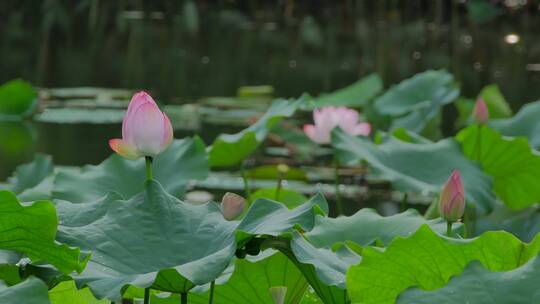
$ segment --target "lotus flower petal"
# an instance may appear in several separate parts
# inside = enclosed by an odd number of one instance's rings
[[[304,126],[304,131],[307,136],[315,142],[321,144],[326,144],[330,143],[331,138],[330,134],[334,128],[339,127],[349,134],[357,136],[358,135],[368,136],[371,131],[371,126],[367,123],[359,123],[359,114],[355,110],[344,107],[333,107],[331,106],[313,110],[313,115],[314,125],[308,124]]]
[[[245,203],[245,199],[238,195],[233,193],[227,192],[222,199],[222,205],[221,205],[224,218],[229,221],[233,220],[239,216],[243,212]]]
[[[110,141],[109,139],[109,144],[110,148],[120,155],[128,159],[136,159],[140,157],[138,154],[136,147],[133,146],[121,139],[111,139]]]
[[[173,130],[170,121],[166,115],[162,113],[156,103],[150,95],[145,92],[139,92],[134,95],[128,107],[122,126],[122,141],[111,140],[111,148],[122,156],[129,158],[136,158],[144,156],[154,157],[165,150],[169,146],[173,139]]]
[[[319,130],[315,125],[309,124],[305,124],[303,130],[304,128],[304,133],[313,141],[319,144],[326,144],[330,143],[330,132],[325,131],[323,130]]]
[[[478,123],[483,124],[487,123],[489,119],[489,111],[486,104],[483,99],[484,98],[480,97],[475,104],[472,115],[474,120]]]

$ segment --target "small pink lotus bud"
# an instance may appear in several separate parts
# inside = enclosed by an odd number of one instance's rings
[[[480,124],[484,124],[488,122],[489,116],[489,111],[486,104],[483,99],[482,97],[479,97],[474,107],[472,115],[474,121]]]
[[[314,124],[308,124],[304,125],[304,132],[313,141],[320,144],[326,144],[330,143],[331,132],[334,128],[339,127],[349,134],[355,136],[361,135],[364,136],[368,136],[371,131],[371,127],[369,123],[359,122],[359,115],[357,111],[343,107],[334,107],[331,106],[313,110],[313,114]]]
[[[444,186],[440,194],[439,207],[440,214],[442,218],[449,222],[455,222],[463,216],[465,208],[465,203],[464,188],[459,171],[454,170]]]
[[[135,159],[146,156],[155,157],[166,149],[171,143],[173,139],[173,130],[170,122],[168,118],[159,108],[151,96],[145,92],[142,91],[135,94],[132,98],[123,121],[122,130],[122,139],[111,139],[109,142],[110,147],[117,153],[122,156],[129,159]]]
[[[245,199],[239,195],[233,193],[227,192],[222,199],[221,207],[223,215],[225,219],[230,221],[235,219],[243,212],[245,203]]]

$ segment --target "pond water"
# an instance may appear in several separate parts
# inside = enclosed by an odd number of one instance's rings
[[[451,71],[461,85],[462,95],[473,97],[487,84],[497,83],[514,110],[540,97],[540,42],[537,31],[540,24],[539,7],[531,0],[512,7],[496,4],[497,12],[480,11],[469,3],[450,5],[450,1],[343,1],[336,4],[325,4],[321,2],[287,1],[280,3],[233,4],[226,2],[165,1],[151,4],[133,1],[83,1],[77,5],[68,1],[47,1],[38,9],[28,1],[7,1],[0,4],[2,20],[0,47],[0,81],[21,77],[41,87],[68,87],[91,86],[150,90],[162,103],[175,104],[194,102],[205,96],[235,96],[239,87],[247,85],[272,85],[275,96],[295,97],[306,91],[315,95],[348,85],[363,76],[376,72],[381,76],[386,87],[427,69],[443,68]],[[99,162],[109,155],[107,139],[120,135],[119,124],[60,124],[26,121],[28,122],[0,122],[0,180],[8,176],[16,165],[29,160],[36,151],[51,154],[57,164],[74,165]],[[211,138],[222,129],[201,129],[203,137]]]

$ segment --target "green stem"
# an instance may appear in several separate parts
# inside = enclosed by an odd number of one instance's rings
[[[477,141],[476,146],[477,144],[476,156],[475,160],[478,162],[480,162],[481,158],[481,146],[482,142],[481,140],[482,126],[483,125],[479,124],[477,126],[478,135],[477,137]]]
[[[249,200],[250,194],[250,190],[247,175],[245,169],[245,164],[243,161],[240,167],[241,175],[243,180],[244,186],[245,197]]]
[[[336,158],[335,163],[334,171],[335,195],[336,200],[337,214],[338,216],[343,214],[343,208],[340,191],[339,186],[340,186],[339,169],[339,162]]]
[[[401,212],[403,212],[407,210],[408,197],[408,193],[404,193],[403,200],[402,198],[401,205]]]
[[[447,221],[447,230],[446,235],[449,237],[451,237],[452,228],[452,224],[454,224],[450,221]]]
[[[213,304],[214,293],[215,285],[215,281],[214,279],[211,283],[210,288],[209,300],[209,304]]]
[[[181,304],[188,304],[188,294],[186,293],[181,293]]]
[[[144,293],[144,304],[149,304],[150,302],[149,297],[150,299],[150,288],[145,288]]]
[[[146,163],[146,174],[147,180],[151,180],[153,179],[152,174],[152,164],[153,160],[152,157],[147,156],[145,157]]]
[[[276,191],[275,197],[276,201],[279,201],[282,187],[283,175],[282,173],[278,173],[278,178],[277,182]]]

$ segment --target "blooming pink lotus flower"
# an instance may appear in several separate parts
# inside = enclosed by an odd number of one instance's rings
[[[475,104],[472,114],[474,121],[480,124],[484,124],[488,122],[489,116],[489,111],[486,104],[483,99],[484,98],[480,97]]]
[[[440,194],[439,207],[440,214],[442,218],[449,222],[455,222],[463,216],[465,208],[465,203],[464,188],[459,171],[454,170],[449,178]]]
[[[229,221],[233,220],[239,216],[243,212],[245,203],[245,199],[239,195],[233,193],[227,192],[222,199],[221,207],[224,218]]]
[[[326,144],[330,143],[331,137],[331,132],[334,128],[339,127],[348,134],[356,136],[360,135],[367,136],[371,133],[371,127],[369,123],[359,122],[359,115],[357,111],[343,107],[336,107],[330,106],[325,108],[315,109],[313,112],[314,125],[310,124],[304,125],[304,132],[313,141],[320,144]]]
[[[122,130],[122,139],[111,139],[109,142],[110,147],[117,153],[122,156],[129,159],[136,159],[140,157],[155,157],[166,149],[171,143],[173,139],[173,130],[170,122],[165,113],[161,112],[157,105],[151,96],[145,92],[142,91],[135,94],[132,98],[123,121]]]

